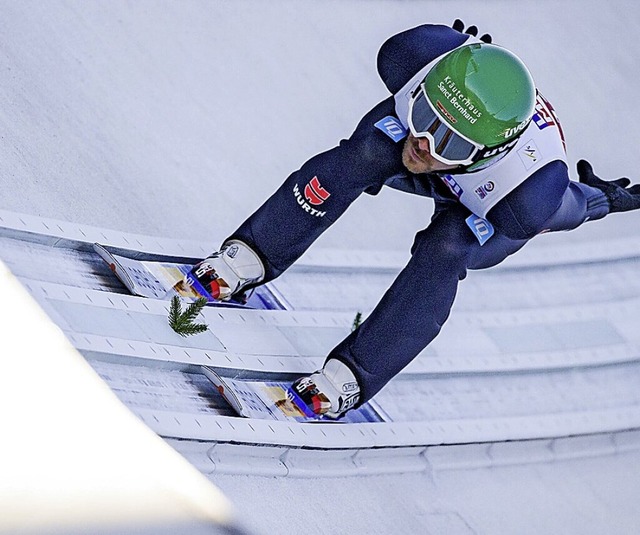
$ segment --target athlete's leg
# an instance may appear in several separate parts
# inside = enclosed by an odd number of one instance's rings
[[[458,204],[440,205],[429,226],[417,234],[412,250],[412,257],[367,319],[329,354],[328,359],[335,358],[348,365],[355,375],[361,390],[361,403],[370,399],[426,347],[437,335],[448,316],[456,294],[458,282],[465,278],[468,269],[478,269],[495,265],[523,246],[527,242],[511,240],[497,233],[481,246],[465,222],[470,213],[467,209]]]

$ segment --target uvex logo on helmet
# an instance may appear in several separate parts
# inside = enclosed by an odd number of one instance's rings
[[[507,128],[504,132],[504,137],[505,139],[509,139],[516,135],[527,127],[530,122],[530,119],[526,119],[520,123],[516,126],[511,128]]]
[[[501,145],[497,147],[489,148],[485,149],[481,156],[482,159],[489,158],[505,152],[509,150],[515,146],[519,142],[519,137],[510,140]]]
[[[325,189],[321,185],[316,175],[310,181],[304,188],[304,194],[306,199],[311,205],[315,206],[319,206],[330,197],[330,193]]]

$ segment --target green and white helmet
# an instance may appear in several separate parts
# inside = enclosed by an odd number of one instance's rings
[[[456,48],[446,55],[428,72],[410,106],[409,123],[413,134],[418,137],[425,136],[430,138],[437,158],[448,163],[456,163],[466,166],[475,165],[496,155],[498,147],[510,148],[516,142],[510,143],[522,133],[531,121],[535,108],[536,90],[532,77],[523,62],[514,54],[499,46],[486,43],[476,43]],[[438,117],[440,125],[434,124],[432,111]],[[475,149],[467,148],[463,141],[471,142]],[[424,107],[427,102],[430,110]],[[450,129],[454,134],[445,132]]]

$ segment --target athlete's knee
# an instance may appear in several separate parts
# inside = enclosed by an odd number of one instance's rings
[[[463,277],[469,264],[471,254],[474,244],[461,232],[457,229],[453,228],[449,229],[443,229],[437,232],[432,232],[427,228],[417,234],[411,252],[413,257],[419,262],[424,262],[456,271]]]

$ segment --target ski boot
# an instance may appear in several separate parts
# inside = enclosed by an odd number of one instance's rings
[[[220,251],[214,253],[194,266],[190,273],[184,278],[184,283],[193,286],[201,286],[215,301],[228,301],[248,285],[258,283],[264,279],[265,271],[262,262],[256,253],[240,240],[231,240],[223,245]]]
[[[328,359],[322,369],[308,376],[297,379],[292,385],[292,389],[302,400],[313,413],[319,416],[323,415],[336,419],[342,416],[350,409],[356,405],[360,397],[360,388],[355,377],[347,365],[336,359]]]

